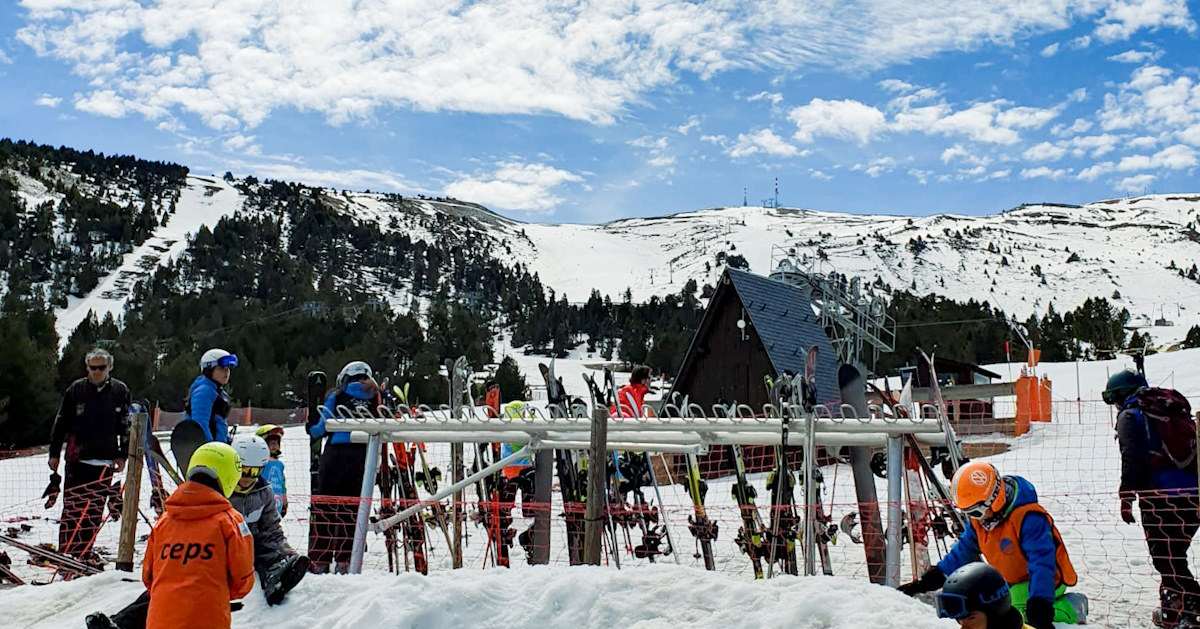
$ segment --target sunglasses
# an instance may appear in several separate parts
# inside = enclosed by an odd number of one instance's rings
[[[935,604],[939,617],[957,620],[964,618],[972,612],[965,596],[959,594],[942,592],[935,595]],[[986,606],[998,601],[1002,598],[1009,596],[1009,588],[1007,583],[990,596],[979,595],[979,602]]]
[[[90,371],[100,372],[104,371],[108,369],[108,364],[100,365],[86,365]]]
[[[260,476],[263,468],[257,467],[242,466],[242,476],[245,478],[256,478]]]

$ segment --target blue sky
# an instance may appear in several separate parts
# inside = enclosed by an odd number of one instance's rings
[[[991,213],[1032,201],[1078,203],[1147,192],[1200,192],[1196,177],[1200,141],[1200,42],[1195,16],[1184,0],[928,0],[918,3],[883,0],[564,1],[334,0],[20,0],[0,14],[0,136],[182,163],[199,173],[233,172],[342,188],[456,196],[526,221],[590,222],[741,204],[744,190],[751,205],[772,197],[773,179],[779,178],[780,205],[857,213]]]

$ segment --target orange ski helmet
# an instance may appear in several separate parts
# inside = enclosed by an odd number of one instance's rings
[[[955,507],[963,511],[970,517],[981,518],[989,508],[995,512],[1004,504],[1006,496],[1003,479],[994,465],[983,461],[971,461],[960,467],[954,475],[950,492]]]

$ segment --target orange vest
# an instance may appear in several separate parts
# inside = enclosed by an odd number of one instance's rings
[[[252,536],[242,517],[220,493],[193,481],[188,481],[179,487],[165,502],[166,513],[157,520],[150,534],[143,562],[142,577],[151,597],[146,623],[147,629],[168,628],[175,629],[229,627],[231,623],[229,601],[242,598],[251,590],[254,582],[254,550]]]
[[[1049,514],[1038,503],[1030,503],[1015,508],[1009,516],[995,528],[989,531],[985,529],[975,520],[970,520],[977,537],[981,553],[989,564],[998,570],[1009,584],[1024,582],[1030,579],[1027,560],[1020,544],[1020,531],[1024,518],[1031,513],[1043,514],[1049,522],[1055,545],[1056,572],[1055,577],[1055,588],[1061,585],[1074,586],[1077,582],[1077,576],[1058,530]]]

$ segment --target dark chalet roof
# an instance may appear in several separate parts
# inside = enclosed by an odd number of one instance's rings
[[[777,374],[788,372],[795,374],[803,373],[806,354],[810,346],[818,346],[817,388],[819,402],[840,401],[837,379],[838,358],[813,309],[808,290],[792,284],[734,269],[727,269],[727,274],[758,334]]]

